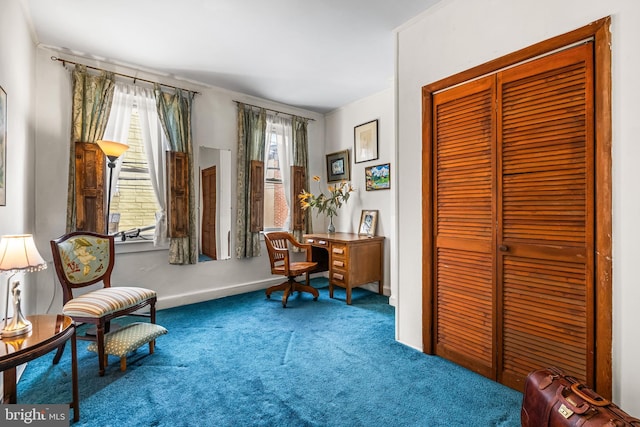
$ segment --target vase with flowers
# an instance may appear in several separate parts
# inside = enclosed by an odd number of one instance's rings
[[[335,185],[329,185],[327,195],[321,190],[317,196],[311,193],[303,190],[299,196],[300,202],[302,209],[316,208],[317,214],[324,213],[329,217],[328,233],[335,233],[335,227],[333,223],[333,217],[337,216],[339,208],[348,201],[350,194],[354,190],[350,183],[343,181]],[[321,178],[314,175],[313,180],[319,183]]]

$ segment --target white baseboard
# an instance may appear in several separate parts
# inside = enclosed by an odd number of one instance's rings
[[[175,307],[202,302],[214,299],[265,289],[268,287],[282,282],[282,277],[275,277],[272,279],[245,283],[219,288],[205,290],[166,297],[157,299],[156,309],[163,309]]]
[[[211,289],[159,298],[156,305],[156,309],[164,309],[202,302],[214,299],[251,292],[268,288],[270,286],[278,284],[282,282],[282,277],[276,277],[269,279],[232,285],[226,287]],[[361,286],[373,292],[378,292],[378,283],[372,283]],[[312,274],[311,277],[326,277],[326,273]],[[389,304],[395,306],[396,300],[390,297]],[[387,295],[390,290],[385,287],[384,294]]]

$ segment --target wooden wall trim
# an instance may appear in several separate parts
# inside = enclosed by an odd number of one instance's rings
[[[611,100],[611,48],[610,17],[597,21],[602,23],[595,30],[595,92],[595,183],[596,197],[595,202],[596,228],[595,232],[596,246],[595,260],[596,324],[596,355],[595,374],[596,380],[595,389],[608,399],[612,399],[612,236],[612,164],[611,155],[612,133]]]
[[[423,308],[423,352],[433,354],[432,338],[433,334],[433,247],[433,203],[431,195],[433,165],[432,160],[433,142],[432,105],[433,93],[531,59],[593,37],[595,53],[595,128],[596,163],[595,182],[596,228],[595,232],[596,246],[595,297],[596,343],[595,389],[606,398],[610,399],[612,392],[612,245],[611,235],[612,231],[611,122],[611,54],[610,17],[605,17],[573,31],[549,39],[427,85],[422,88],[422,210],[423,255],[422,268],[423,292],[422,298]]]

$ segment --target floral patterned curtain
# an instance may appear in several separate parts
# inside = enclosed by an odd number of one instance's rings
[[[95,142],[103,137],[110,113],[115,86],[114,73],[102,71],[97,75],[91,75],[87,73],[86,66],[77,64],[73,72],[72,133],[70,145],[67,210],[67,218],[66,229],[68,233],[76,230],[77,213],[76,208],[76,192],[75,181],[76,177],[75,162],[75,142]]]
[[[171,238],[169,244],[169,264],[193,264],[197,263],[198,250],[196,228],[195,196],[193,170],[193,157],[191,123],[191,116],[193,93],[177,89],[174,94],[163,93],[159,84],[155,85],[156,102],[159,118],[172,151],[187,153],[189,173],[189,199],[188,203],[189,227],[188,237]]]
[[[266,109],[255,111],[249,106],[238,103],[237,127],[238,131],[237,177],[237,204],[236,227],[236,259],[255,257],[260,255],[260,233],[251,232],[250,227],[251,210],[250,165],[251,160],[263,161],[264,157],[266,130]]]
[[[307,130],[308,124],[308,119],[292,116],[293,138],[293,165],[304,168],[305,176],[305,181],[304,186],[305,190],[309,191],[308,161],[308,134]],[[294,230],[293,234],[297,241],[302,242],[303,240],[303,234],[311,233],[312,229],[311,224],[310,209],[306,209],[304,212],[304,230]],[[299,203],[297,198],[291,203]]]

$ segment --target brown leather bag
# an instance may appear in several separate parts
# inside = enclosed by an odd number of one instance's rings
[[[640,420],[630,416],[614,404],[603,398],[573,377],[565,375],[558,367],[533,371],[529,374],[526,380],[521,411],[521,427],[555,427],[578,426],[589,427],[593,426],[622,427],[627,426],[640,427]]]

